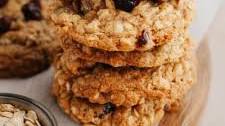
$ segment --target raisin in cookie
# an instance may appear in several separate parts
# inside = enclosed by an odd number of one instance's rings
[[[88,98],[90,102],[95,103],[104,104],[109,102],[114,104],[117,106],[121,106],[130,107],[135,105],[140,104],[149,99],[168,98],[168,106],[172,106],[179,105],[180,101],[193,85],[195,80],[195,66],[191,58],[188,56],[182,58],[177,62],[167,64],[156,67],[150,68],[124,67],[117,67],[117,68],[104,64],[92,62],[88,62],[84,60],[79,59],[69,60],[62,56],[58,66],[60,73],[64,76],[68,76],[67,83],[71,83],[73,92],[76,97]]]
[[[184,56],[186,51],[191,47],[190,43],[191,43],[189,38],[180,37],[178,40],[175,40],[153,49],[149,51],[139,52],[140,51],[122,52],[112,52],[106,51],[99,49],[88,47],[84,45],[76,43],[76,44],[72,42],[69,40],[64,42],[62,45],[64,48],[65,54],[69,59],[73,59],[78,57],[85,60],[93,62],[98,62],[112,65],[114,67],[128,66],[145,67],[153,67],[172,62],[174,62],[178,61],[180,57]]]
[[[162,100],[146,101],[145,103],[129,108],[121,107],[117,107],[111,103],[102,104],[97,104],[91,103],[87,100],[86,99],[78,98],[74,96],[71,89],[72,85],[69,85],[72,83],[68,83],[68,76],[65,76],[58,71],[55,76],[55,80],[53,86],[53,92],[56,97],[57,100],[59,105],[64,111],[66,113],[75,121],[85,126],[155,126],[159,123],[162,118],[164,114],[164,110],[165,102],[162,98]]]
[[[193,0],[53,0],[50,10],[51,19],[58,27],[60,35],[62,39],[66,39],[70,38],[71,41],[76,42],[83,44],[87,46],[101,49],[109,51],[135,51],[133,50],[144,51],[149,50],[153,48],[168,42],[178,39],[179,33],[184,32],[192,18],[193,12]]]
[[[6,2],[0,2],[0,77],[28,77],[38,73],[48,68],[55,54],[60,51],[59,44],[58,40],[56,36],[54,27],[49,24],[45,21],[45,3],[41,3],[44,1],[36,0],[3,0]]]

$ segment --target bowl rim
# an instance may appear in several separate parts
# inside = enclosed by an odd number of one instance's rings
[[[53,126],[58,126],[56,119],[50,110],[47,109],[46,106],[39,102],[33,99],[26,96],[20,95],[21,94],[7,93],[0,93],[0,99],[1,97],[4,98],[9,98],[17,100],[21,100],[25,102],[27,102],[41,110],[48,118],[50,122],[52,125]]]

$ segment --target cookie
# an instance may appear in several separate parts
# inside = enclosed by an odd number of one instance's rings
[[[145,51],[153,49],[153,48],[174,40],[178,39],[180,33],[185,31],[186,27],[188,27],[191,20],[192,20],[194,8],[193,0],[173,0],[165,1],[143,0],[139,1],[135,0],[130,1],[118,0],[71,0],[56,0],[52,2],[51,9],[49,9],[51,21],[57,26],[62,39],[70,39],[71,41],[80,43],[86,46],[100,49],[110,51]],[[134,6],[129,11],[120,6],[130,7],[130,4]]]
[[[130,107],[135,105],[140,104],[147,100],[151,99],[168,98],[168,106],[174,107],[179,106],[180,100],[187,93],[194,83],[195,79],[195,69],[194,64],[190,56],[183,57],[177,62],[167,64],[156,67],[150,68],[124,67],[119,67],[115,68],[105,64],[92,62],[87,61],[79,59],[69,60],[62,56],[60,61],[57,67],[61,74],[68,77],[67,83],[71,83],[73,92],[76,97],[88,98],[90,102],[95,103],[104,104],[110,102],[117,106],[121,106]]]
[[[153,49],[149,51],[142,52],[138,51],[126,52],[112,52],[106,51],[99,49],[88,47],[84,45],[76,43],[76,44],[70,41],[71,40],[65,41],[64,41],[62,45],[64,48],[65,53],[64,55],[70,59],[74,59],[78,57],[85,60],[93,62],[97,62],[102,63],[109,64],[114,67],[128,66],[145,67],[153,67],[172,62],[177,62],[180,58],[180,57],[184,56],[186,51],[191,47],[190,43],[191,43],[189,38],[180,37],[178,40],[175,40]]]
[[[66,113],[75,121],[85,126],[154,126],[158,124],[162,118],[164,114],[164,110],[165,102],[162,98],[162,100],[147,101],[144,103],[140,105],[134,106],[130,108],[121,107],[117,107],[111,103],[102,104],[97,104],[91,103],[87,100],[86,99],[78,98],[74,96],[71,89],[72,85],[69,85],[72,83],[67,83],[68,76],[64,76],[62,75],[59,70],[56,74],[55,79],[53,86],[53,92],[56,97],[57,100],[59,105],[63,110]]]
[[[60,50],[59,40],[56,36],[54,27],[50,24],[45,21],[45,10],[43,1],[23,0],[4,0],[7,1],[0,6],[0,77],[28,77],[36,74],[48,68],[53,60],[55,54],[57,54]]]

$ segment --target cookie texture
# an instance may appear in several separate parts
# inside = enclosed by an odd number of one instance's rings
[[[90,102],[95,103],[104,104],[110,102],[117,106],[121,106],[130,107],[144,102],[147,100],[166,98],[168,99],[168,106],[178,106],[183,96],[187,93],[194,83],[195,79],[195,68],[191,58],[182,58],[177,62],[167,64],[156,67],[150,68],[124,67],[119,67],[117,68],[104,64],[92,62],[88,62],[84,60],[77,59],[68,63],[68,60],[62,57],[58,67],[59,69],[61,64],[61,69],[59,73],[63,76],[68,76],[69,79],[65,82],[71,83],[73,92],[76,97],[88,98]]]
[[[46,9],[44,5],[45,5],[46,1],[18,0],[8,0],[4,5],[0,6],[0,77],[28,77],[36,74],[48,68],[53,60],[55,54],[56,54],[61,50],[59,44],[59,40],[56,36],[54,27],[50,24],[45,21],[45,13]]]
[[[130,11],[128,11],[117,6],[117,1],[113,0],[86,0],[82,1],[74,0],[53,0],[51,7],[49,10],[51,19],[59,29],[60,34],[62,39],[70,39],[71,41],[80,43],[87,46],[101,49],[109,51],[145,51],[153,49],[153,48],[174,40],[178,39],[179,33],[184,32],[184,29],[189,26],[190,21],[192,20],[194,9],[194,4],[193,0],[172,0],[161,2],[156,2],[152,0],[142,0],[136,4]]]
[[[117,107],[111,103],[101,104],[97,104],[91,103],[87,100],[86,99],[78,98],[74,96],[71,89],[72,85],[69,84],[72,84],[67,82],[68,76],[64,76],[58,71],[55,76],[55,80],[53,86],[53,93],[57,100],[59,105],[64,111],[66,113],[75,121],[85,126],[154,126],[158,124],[162,118],[164,114],[164,110],[165,102],[162,98],[162,100],[147,101],[144,103],[140,105],[134,106],[130,108],[121,107]]]
[[[141,67],[153,67],[172,62],[174,62],[178,61],[181,57],[185,55],[185,52],[191,47],[190,43],[191,43],[189,38],[180,37],[179,39],[165,44],[153,49],[149,51],[139,52],[141,51],[121,52],[111,52],[85,46],[85,45],[74,43],[69,40],[63,42],[62,46],[63,46],[65,51],[64,54],[67,59],[75,59],[78,57],[85,60],[93,62],[96,62],[108,64],[114,67],[130,66]]]

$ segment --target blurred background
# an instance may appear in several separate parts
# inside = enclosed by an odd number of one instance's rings
[[[192,35],[196,42],[203,42],[205,41],[209,43],[209,47],[211,52],[211,65],[212,69],[211,76],[211,82],[208,102],[200,122],[200,126],[225,126],[225,107],[224,109],[225,103],[224,99],[225,97],[225,1],[223,0],[197,0],[197,15],[195,22],[192,27],[191,32]]]

